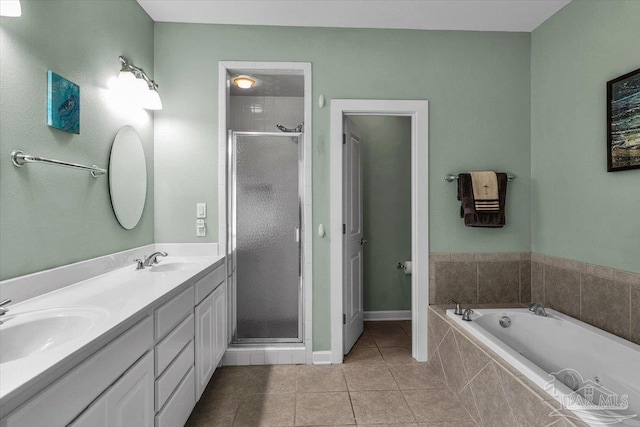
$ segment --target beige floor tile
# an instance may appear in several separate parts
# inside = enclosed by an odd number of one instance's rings
[[[341,366],[323,366],[301,365],[297,367],[298,370],[296,386],[297,393],[339,391],[348,391]]]
[[[418,423],[392,423],[390,424],[386,423],[384,424],[357,424],[358,427],[418,427]]]
[[[239,405],[233,426],[252,426],[294,426],[295,406],[296,395],[292,393],[290,394],[274,394],[248,395]]]
[[[376,347],[376,345],[369,331],[365,330],[361,336],[359,338],[355,344],[354,347]]]
[[[400,324],[401,327],[407,335],[411,336],[411,334],[412,328],[411,330],[412,324],[411,326],[412,322],[411,320],[404,320],[406,321],[401,321]]]
[[[388,365],[416,365],[421,364],[412,357],[410,345],[406,345],[401,347],[382,347],[379,349],[381,353],[383,358]]]
[[[295,393],[296,389],[297,366],[293,365],[268,365],[264,366],[255,366],[247,367],[248,378],[245,387],[245,393]]]
[[[354,412],[358,423],[366,424],[395,423],[410,423],[416,421],[413,416],[401,392],[397,391],[367,391],[363,392],[351,392],[350,394]]]
[[[295,414],[295,426],[343,425],[355,424],[353,413],[349,397],[349,393],[343,392],[328,392],[324,393],[299,393],[296,395]]]
[[[398,387],[388,367],[383,365],[366,366],[362,365],[346,366],[343,369],[349,391],[389,390],[398,390]]]
[[[248,372],[247,367],[223,367],[216,370],[204,394],[243,394],[248,378]]]
[[[418,422],[445,421],[470,420],[467,412],[451,392],[447,389],[429,389],[425,390],[403,390],[402,392],[407,402]]]
[[[396,347],[411,346],[411,339],[401,328],[396,330],[372,330],[371,333],[374,340],[376,344],[379,348],[386,347]]]
[[[420,364],[416,365],[404,365],[390,366],[390,369],[393,376],[400,389],[408,390],[411,389],[421,389],[446,388],[446,386],[434,370],[429,366],[425,364]]]
[[[377,347],[354,347],[348,355],[344,359],[343,364],[345,365],[362,364],[366,365],[379,364],[384,364],[384,361],[380,352]]]
[[[186,427],[224,427],[232,425],[236,412],[240,402],[240,396],[228,394],[211,394],[203,396],[194,409],[186,424]]]
[[[395,321],[365,321],[364,326],[365,330],[373,331],[386,330],[402,330],[401,322]]]

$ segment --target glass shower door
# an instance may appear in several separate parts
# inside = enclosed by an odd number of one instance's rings
[[[234,132],[232,137],[233,167],[235,178],[232,182],[232,231],[235,256],[236,312],[236,330],[234,342],[239,343],[274,342],[301,342],[301,229],[299,164],[301,159],[298,134],[293,134]]]

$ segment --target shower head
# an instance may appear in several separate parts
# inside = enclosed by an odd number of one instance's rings
[[[304,122],[302,122],[295,128],[287,128],[281,124],[277,124],[276,126],[280,131],[288,133],[298,133],[303,132],[304,124]]]

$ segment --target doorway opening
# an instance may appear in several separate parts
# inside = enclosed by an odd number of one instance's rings
[[[362,210],[347,191],[353,192],[354,184],[363,182],[354,174],[354,158],[361,154],[357,131],[353,133],[348,119],[352,116],[388,116],[409,118],[411,125],[410,133],[411,215],[411,255],[408,259],[412,261],[411,288],[411,332],[412,356],[419,361],[427,361],[428,264],[428,101],[378,100],[331,100],[331,147],[345,146],[343,150],[331,149],[330,157],[330,230],[333,237],[330,243],[331,255],[331,363],[341,363],[345,354],[361,332],[364,318],[364,304],[358,305],[358,300],[363,301],[362,296],[354,285],[362,281],[357,272],[358,264],[363,262],[362,249],[358,256],[358,250],[368,238],[358,236],[357,217],[362,214]]]
[[[345,312],[344,320],[343,351],[346,356],[358,339],[369,340],[377,333],[381,345],[399,347],[411,342],[405,331],[410,330],[405,323],[368,324],[370,330],[362,335],[363,321],[411,321],[411,286],[410,273],[401,268],[411,259],[411,118],[404,116],[370,116],[350,115],[344,117],[343,128],[345,136],[343,146],[343,214],[345,226],[344,243],[344,269],[345,281],[343,301]],[[382,337],[379,330],[383,325],[386,336]]]

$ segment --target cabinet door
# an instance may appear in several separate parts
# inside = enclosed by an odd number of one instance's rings
[[[214,299],[215,291],[201,301],[201,303],[195,307],[195,357],[196,397],[198,401],[215,370],[216,364],[214,361],[216,354],[216,339],[214,325]]]
[[[153,427],[154,423],[154,375],[153,352],[149,352],[117,382],[111,387],[105,396],[107,411],[107,425],[111,427],[127,427],[131,426],[146,427]]]
[[[214,304],[214,319],[215,341],[215,345],[214,366],[217,366],[221,360],[226,350],[227,346],[226,334],[227,330],[227,303],[226,284],[224,283],[213,292]]]

